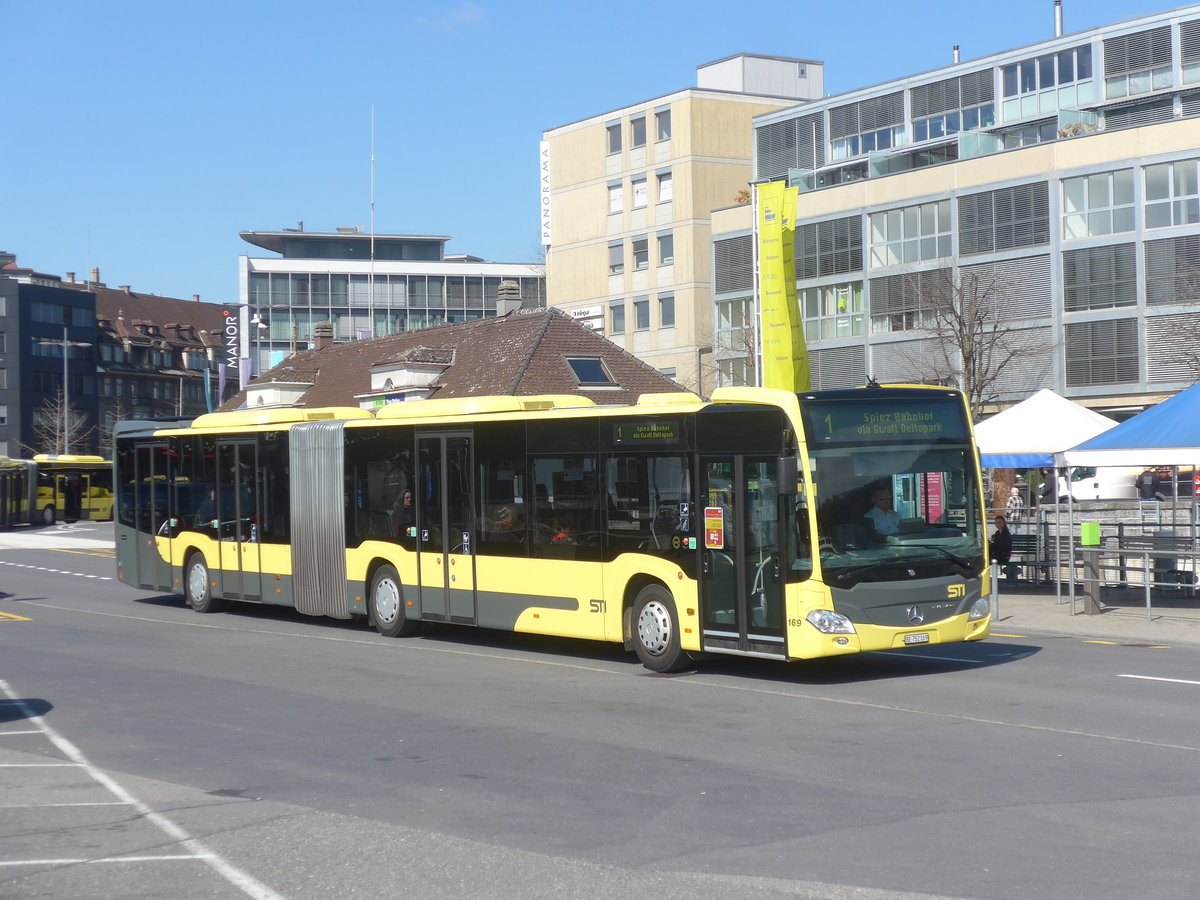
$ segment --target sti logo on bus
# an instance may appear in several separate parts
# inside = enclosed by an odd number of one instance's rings
[[[957,598],[960,599],[966,596],[966,585],[962,584],[953,584],[947,586],[947,597],[953,599]]]

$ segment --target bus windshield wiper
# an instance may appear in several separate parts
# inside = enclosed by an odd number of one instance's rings
[[[971,561],[953,553],[939,545],[923,544],[917,544],[911,543],[904,546],[909,547],[918,547],[918,548],[935,550],[942,553],[962,568],[966,570],[971,571],[973,567]]]

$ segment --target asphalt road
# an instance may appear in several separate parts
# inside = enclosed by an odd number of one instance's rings
[[[1194,849],[1200,816],[1200,647],[1108,646],[1050,634],[807,664],[713,658],[678,676],[653,676],[614,646],[447,628],[405,641],[380,638],[361,623],[318,620],[275,608],[242,606],[219,616],[197,616],[180,602],[117,585],[108,550],[0,550],[0,896],[149,897],[743,897],[1167,898],[1196,896]]]

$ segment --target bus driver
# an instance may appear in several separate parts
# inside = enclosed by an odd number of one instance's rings
[[[872,493],[872,507],[863,516],[870,520],[875,533],[879,535],[893,535],[899,532],[900,515],[892,508],[892,495],[889,489],[880,487],[875,489]]]

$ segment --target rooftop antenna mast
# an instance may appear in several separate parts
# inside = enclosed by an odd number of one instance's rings
[[[375,108],[372,103],[370,111],[370,248],[369,291],[370,295],[368,305],[370,317],[368,335],[374,338],[375,334],[375,249]]]

